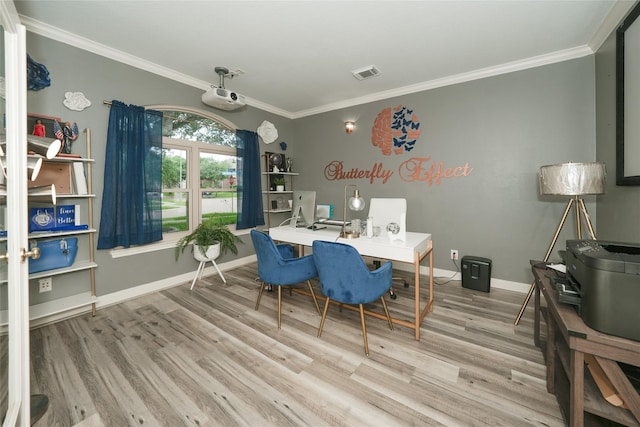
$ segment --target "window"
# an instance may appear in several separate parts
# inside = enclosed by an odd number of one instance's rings
[[[237,220],[237,174],[236,139],[233,125],[206,113],[189,110],[156,108],[164,113],[163,133],[162,190],[163,233],[165,238],[172,233],[184,232],[192,229],[204,219],[213,219],[234,228]]]

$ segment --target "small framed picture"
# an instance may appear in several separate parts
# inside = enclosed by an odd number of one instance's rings
[[[54,127],[54,120],[61,124],[61,118],[57,117],[38,115],[29,113],[27,116],[27,130],[29,134],[37,136],[55,138]]]

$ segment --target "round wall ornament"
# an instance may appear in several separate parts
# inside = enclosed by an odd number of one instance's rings
[[[278,136],[278,132],[274,125],[270,121],[264,120],[258,128],[257,133],[262,139],[266,144],[271,144],[276,140]]]

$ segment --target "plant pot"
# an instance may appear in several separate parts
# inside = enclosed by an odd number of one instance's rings
[[[196,260],[202,262],[216,259],[220,254],[220,242],[215,242],[214,244],[210,245],[205,254],[203,254],[198,246],[194,244],[194,249],[193,253]]]
[[[285,190],[285,186],[283,185],[277,185],[276,187],[276,191],[279,192],[283,192]]]

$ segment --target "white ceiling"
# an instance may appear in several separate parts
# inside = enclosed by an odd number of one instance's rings
[[[634,1],[596,0],[404,1],[119,1],[18,0],[14,2],[27,30],[116,59],[203,89],[220,82],[213,68],[217,66],[244,70],[246,74],[225,81],[225,87],[246,96],[249,104],[287,117],[294,118],[454,83],[589,55],[598,48],[632,6]],[[381,75],[362,81],[355,79],[350,71],[373,64],[381,70]]]

